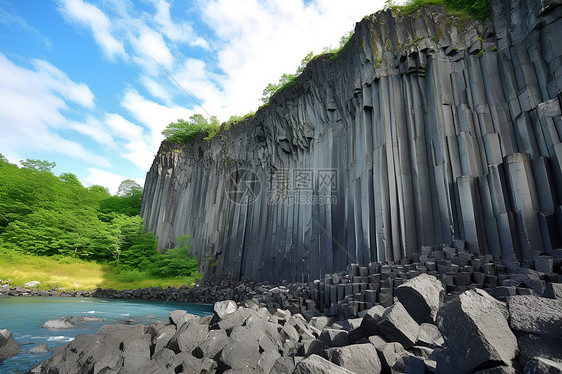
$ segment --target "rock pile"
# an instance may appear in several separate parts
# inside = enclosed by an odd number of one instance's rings
[[[518,373],[552,373],[562,369],[562,300],[529,295],[509,296],[507,303],[500,301],[481,289],[468,290],[443,303],[444,288],[435,276],[420,275],[403,284],[397,294],[397,301],[387,307],[377,305],[359,313],[360,317],[341,320],[326,316],[305,317],[287,310],[262,307],[257,300],[247,300],[242,306],[230,300],[215,303],[213,316],[199,317],[180,311],[171,312],[169,324],[159,323],[148,326],[109,325],[101,328],[96,334],[80,335],[65,347],[57,348],[52,357],[37,368],[36,372],[55,374],[84,372],[123,373],[396,373]]]
[[[518,295],[535,295],[542,296],[546,292],[553,297],[562,293],[561,282],[561,269],[562,259],[540,254],[532,261],[525,263],[526,267],[522,267],[519,261],[507,261],[495,256],[470,253],[464,249],[464,243],[457,241],[458,248],[444,246],[439,250],[435,250],[431,247],[423,247],[420,255],[415,254],[412,260],[403,259],[400,264],[391,265],[373,261],[367,266],[350,265],[347,272],[326,274],[322,281],[317,280],[309,284],[310,296],[317,304],[320,309],[340,318],[349,318],[378,304],[388,307],[393,303],[395,295],[406,303],[419,304],[421,294],[433,293],[441,285],[447,295],[457,296],[467,290],[477,288],[484,289],[498,299],[506,301],[508,297]],[[427,284],[428,290],[420,289],[421,284],[406,288],[401,286],[405,282],[422,274],[426,274],[436,277],[437,281]],[[420,313],[430,310],[434,313],[437,305],[420,305]],[[418,322],[423,322],[418,314],[413,314],[414,319]]]

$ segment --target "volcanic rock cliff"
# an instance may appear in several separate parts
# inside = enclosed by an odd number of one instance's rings
[[[346,268],[349,263],[390,262],[416,258],[426,247],[457,246],[474,253],[498,255],[505,261],[518,261],[529,264],[538,253],[560,254],[562,226],[562,25],[560,0],[490,0],[490,18],[484,22],[448,14],[444,8],[430,6],[408,16],[386,9],[358,22],[353,38],[337,57],[322,56],[312,61],[295,83],[278,93],[252,117],[232,126],[211,140],[203,140],[204,134],[181,146],[164,141],[146,178],[141,214],[149,230],[156,232],[162,248],[170,247],[181,234],[191,235],[193,248],[205,271],[227,272],[241,279],[309,281]]]

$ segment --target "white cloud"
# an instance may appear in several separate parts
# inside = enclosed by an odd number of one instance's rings
[[[90,109],[94,107],[94,95],[86,84],[73,82],[66,74],[46,61],[42,60],[34,60],[34,65],[38,73],[44,77],[43,80],[52,90],[59,94],[65,99],[76,103],[82,106]]]
[[[132,123],[127,120],[118,114],[111,113],[105,115],[105,122],[113,134],[118,137],[125,140],[138,138],[142,137],[143,133],[143,128]]]
[[[321,53],[324,47],[337,46],[340,38],[354,27],[355,22],[383,7],[385,0],[351,0],[347,1],[335,0],[321,0],[305,3],[301,0],[274,1],[241,0],[235,2],[227,0],[214,0],[203,3],[203,18],[209,27],[213,29],[223,43],[218,52],[218,65],[227,76],[222,87],[222,96],[213,98],[215,102],[220,101],[227,103],[226,110],[233,114],[242,114],[254,109],[261,104],[259,100],[263,90],[268,83],[277,81],[283,73],[293,73],[303,57],[309,52]],[[208,103],[203,105],[215,107]]]
[[[131,178],[125,177],[121,175],[109,172],[101,169],[95,168],[87,168],[89,175],[85,178],[85,182],[89,185],[100,185],[108,188],[111,194],[116,194],[119,186],[122,181],[126,179],[132,179],[140,185],[143,186],[144,184],[144,179],[140,178]]]
[[[136,48],[140,53],[141,56],[146,55],[167,69],[170,69],[173,65],[174,59],[161,34],[146,27],[140,32],[139,38],[134,42]]]
[[[115,38],[112,34],[111,22],[109,18],[96,6],[81,0],[60,0],[60,11],[67,19],[91,30],[96,41],[107,57],[113,60],[117,56],[125,57],[126,55],[123,43]]]
[[[86,108],[93,105],[93,95],[85,85],[74,82],[60,70],[44,61],[36,60],[34,64],[38,70],[30,70],[16,65],[0,52],[0,69],[4,77],[0,80],[0,146],[1,152],[11,155],[20,155],[31,151],[53,151],[70,156],[79,158],[96,165],[110,167],[112,163],[107,159],[98,155],[78,142],[69,140],[56,133],[57,130],[70,128],[70,121],[61,113],[70,109],[67,101],[72,101]]]
[[[102,145],[113,148],[117,148],[113,138],[109,133],[107,128],[104,123],[88,115],[86,122],[69,121],[68,125],[71,129],[87,136]]]
[[[209,45],[206,40],[196,35],[191,25],[184,23],[178,24],[173,21],[170,12],[170,4],[163,0],[155,0],[156,13],[153,18],[159,26],[160,32],[164,34],[169,40],[176,42],[188,42],[189,45],[201,47],[206,50],[210,49]]]

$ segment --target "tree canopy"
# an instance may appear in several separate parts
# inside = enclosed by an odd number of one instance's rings
[[[57,177],[50,171],[55,163],[39,160],[29,160],[20,167],[1,160],[0,166],[0,246],[9,249],[42,256],[67,256],[111,264],[121,271],[144,272],[156,277],[173,277],[188,276],[197,271],[197,261],[191,256],[189,244],[184,241],[180,247],[163,254],[157,252],[157,237],[152,233],[146,233],[143,219],[139,216],[142,196],[142,186],[130,179],[122,181],[117,195],[112,196],[104,187],[98,186],[84,187],[73,173],[64,173]]]
[[[188,121],[179,118],[177,122],[173,122],[167,125],[166,129],[164,129],[162,133],[169,142],[182,143],[186,141],[194,139],[197,134],[201,132],[205,132],[210,133],[218,131],[220,127],[219,121],[217,117],[213,115],[209,120],[200,114],[193,114]]]

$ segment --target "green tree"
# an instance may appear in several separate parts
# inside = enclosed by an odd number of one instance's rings
[[[2,154],[0,152],[0,162],[4,162],[7,163],[9,162],[7,158]]]
[[[194,139],[197,134],[201,132],[208,132],[217,131],[219,127],[219,121],[217,117],[213,116],[209,119],[207,119],[200,114],[193,114],[188,121],[179,118],[177,122],[173,122],[167,125],[166,129],[164,129],[162,133],[169,142],[182,143]]]
[[[38,171],[41,172],[51,172],[54,167],[56,167],[56,163],[43,160],[35,159],[28,159],[24,160],[20,160],[20,164],[25,168]]]
[[[280,79],[278,83],[269,83],[263,91],[261,100],[264,104],[268,104],[272,96],[277,92],[283,88],[293,84],[297,77],[303,72],[307,65],[314,57],[313,52],[310,52],[302,59],[300,64],[297,68],[295,74],[283,74]]]
[[[143,188],[136,182],[134,180],[130,179],[124,179],[120,184],[118,188],[117,195],[120,196],[126,196],[130,194],[132,194],[139,191],[142,193]]]

